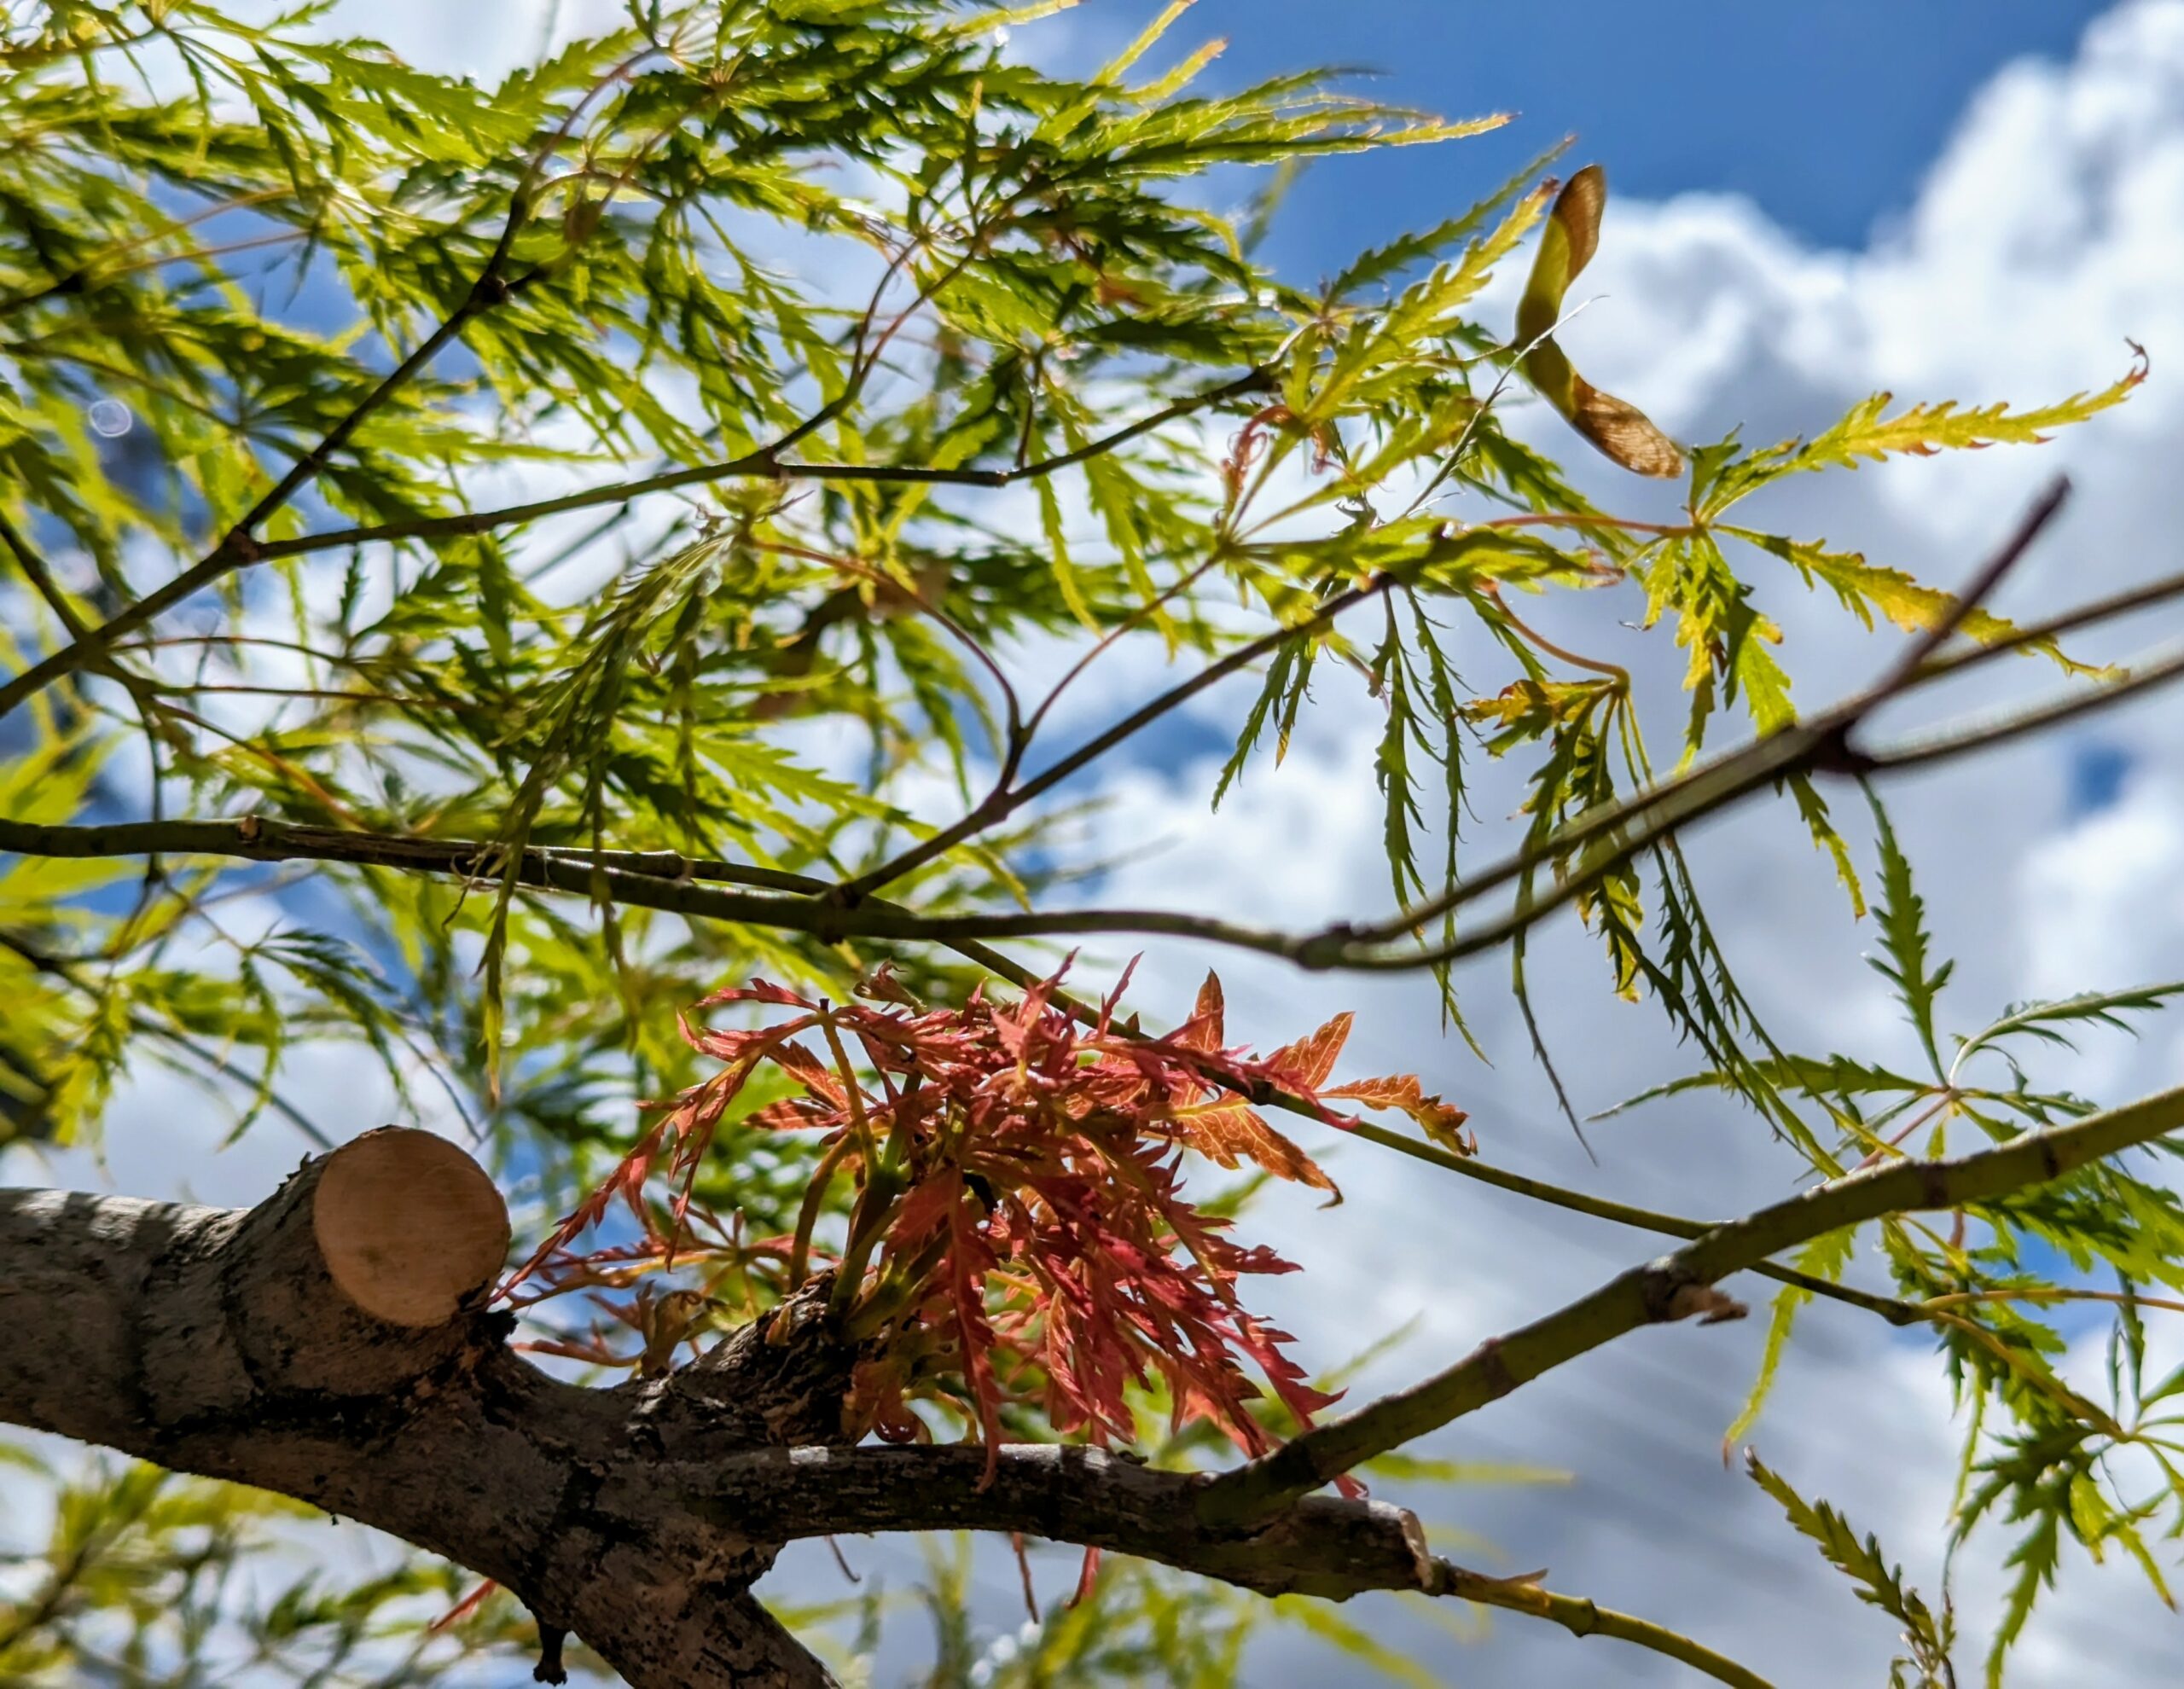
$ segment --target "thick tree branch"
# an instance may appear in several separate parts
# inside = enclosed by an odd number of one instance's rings
[[[391,1128],[306,1164],[268,1201],[245,1213],[49,1191],[0,1191],[0,1316],[10,1334],[11,1365],[0,1371],[0,1419],[96,1442],[175,1468],[274,1489],[385,1529],[503,1583],[550,1625],[580,1634],[640,1689],[809,1689],[829,1680],[747,1593],[772,1548],[654,1505],[615,1478],[622,1470],[781,1436],[800,1441],[837,1436],[850,1356],[833,1341],[726,1344],[670,1388],[596,1391],[557,1384],[506,1350],[507,1316],[483,1309],[507,1246],[506,1214],[485,1175],[455,1146],[429,1135]],[[632,1496],[634,1513],[599,1500],[607,1489]],[[732,1415],[712,1404],[723,1390],[739,1404]]]
[[[1415,1515],[1385,1503],[1310,1497],[1244,1537],[1210,1535],[1193,1517],[1193,1500],[1205,1482],[1201,1474],[1160,1471],[1083,1446],[1022,1445],[1002,1448],[988,1478],[985,1451],[972,1447],[766,1449],[738,1454],[698,1469],[661,1472],[698,1507],[747,1530],[787,1541],[839,1533],[950,1529],[1014,1531],[1127,1553],[1271,1595],[1298,1594],[1339,1600],[1373,1590],[1451,1596],[1550,1620],[1577,1634],[1612,1636],[1668,1655],[1725,1683],[1765,1689],[1763,1679],[1664,1627],[1541,1588],[1535,1580],[1490,1578],[1432,1554]]]
[[[845,1448],[844,1406],[858,1352],[831,1324],[824,1278],[670,1378],[594,1390],[555,1382],[505,1349],[508,1318],[484,1306],[508,1244],[506,1211],[482,1172],[450,1143],[423,1133],[387,1128],[308,1163],[258,1209],[236,1212],[48,1191],[0,1191],[0,1311],[20,1362],[0,1374],[0,1420],[67,1435],[187,1471],[274,1489],[386,1530],[504,1584],[550,1628],[579,1634],[638,1687],[798,1689],[828,1682],[823,1669],[762,1610],[749,1591],[783,1541],[836,1532],[957,1528],[1018,1532],[1131,1553],[1263,1593],[1340,1599],[1373,1589],[1477,1600],[1654,1649],[1746,1689],[1762,1680],[1683,1636],[1525,1582],[1489,1579],[1432,1556],[1415,1517],[1385,1504],[1311,1498],[1245,1530],[1207,1529],[1192,1506],[1205,1480],[1077,1447],[999,1450],[990,1482],[985,1451],[971,1448]]]
[[[1273,1515],[1345,1472],[1496,1400],[1552,1369],[1642,1326],[1691,1317],[1719,1318],[1731,1311],[1712,1285],[1730,1274],[1827,1233],[1898,1212],[1963,1207],[2038,1183],[2184,1129],[2184,1087],[2061,1127],[2028,1133],[2003,1145],[1952,1160],[1897,1162],[1857,1172],[1721,1227],[1680,1251],[1625,1272],[1588,1295],[1513,1332],[1488,1339],[1465,1360],[1416,1385],[1310,1430],[1276,1451],[1224,1474],[1208,1486],[1198,1500],[1200,1520],[1217,1527],[1243,1525]]]

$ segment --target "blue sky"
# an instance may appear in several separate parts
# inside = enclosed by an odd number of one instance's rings
[[[2000,65],[2024,54],[2067,57],[2085,23],[2106,8],[2092,0],[1829,0],[1799,5],[1666,0],[1199,0],[1172,38],[1228,38],[1222,74],[1238,80],[1333,63],[1374,69],[1387,98],[1450,116],[1507,109],[1520,114],[1505,132],[1455,149],[1420,149],[1325,170],[1298,189],[1292,217],[1277,235],[1284,257],[1374,241],[1462,203],[1563,134],[1577,132],[1580,157],[1605,162],[1617,194],[1654,200],[1699,190],[1746,194],[1785,229],[1817,245],[1861,247],[1876,222],[1905,209],[1970,98]],[[1087,9],[1118,33],[1159,14],[1160,0],[1127,0]]]

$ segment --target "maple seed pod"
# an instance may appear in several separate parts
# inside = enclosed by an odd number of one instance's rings
[[[314,1236],[329,1277],[360,1310],[389,1324],[421,1329],[443,1324],[493,1282],[505,1258],[512,1233],[505,1203],[485,1171],[459,1146],[433,1133],[391,1125],[363,1135],[331,1153],[311,1195]]]
[[[1681,450],[1637,407],[1594,386],[1577,373],[1553,336],[1567,288],[1590,260],[1597,248],[1600,221],[1606,198],[1606,177],[1599,165],[1589,165],[1577,171],[1555,198],[1517,315],[1516,337],[1525,376],[1577,432],[1618,464],[1639,474],[1664,479],[1681,474],[1685,462]]]

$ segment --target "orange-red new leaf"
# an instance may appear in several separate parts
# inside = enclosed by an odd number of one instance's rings
[[[1209,1053],[1217,1052],[1222,1048],[1224,1033],[1225,1001],[1223,989],[1217,974],[1210,971],[1199,990],[1190,1020],[1173,1035],[1171,1042],[1179,1047]]]
[[[1174,1116],[1181,1135],[1192,1148],[1227,1169],[1247,1160],[1277,1177],[1333,1193],[1337,1187],[1310,1156],[1232,1093],[1213,1102],[1180,1108]]]
[[[1346,1010],[1334,1016],[1312,1034],[1275,1052],[1264,1065],[1286,1084],[1305,1093],[1316,1093],[1328,1077],[1350,1030],[1353,1015]]]
[[[1443,1100],[1439,1095],[1425,1094],[1416,1075],[1401,1075],[1358,1081],[1321,1092],[1322,1100],[1341,1099],[1357,1101],[1373,1108],[1393,1108],[1410,1116],[1432,1141],[1462,1155],[1475,1153],[1476,1144],[1461,1129],[1468,1117],[1467,1111]]]

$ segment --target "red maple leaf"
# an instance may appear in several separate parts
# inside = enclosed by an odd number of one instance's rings
[[[844,1006],[816,1001],[764,981],[714,992],[697,1010],[741,1005],[795,1011],[774,1023],[720,1027],[686,1017],[683,1036],[721,1070],[677,1096],[505,1288],[537,1276],[537,1300],[585,1285],[624,1286],[682,1257],[730,1262],[745,1284],[765,1274],[782,1296],[809,1273],[830,1189],[851,1185],[834,1298],[846,1327],[874,1345],[851,1388],[857,1420],[894,1441],[931,1434],[912,1402],[963,1413],[968,1430],[997,1448],[1009,1413],[1036,1408],[1055,1431],[1103,1444],[1136,1439],[1136,1388],[1159,1384],[1176,1425],[1209,1420],[1250,1455],[1272,1445],[1252,1404],[1269,1390],[1302,1422],[1332,1402],[1288,1354],[1289,1337],[1252,1316],[1238,1300],[1240,1280],[1295,1269],[1269,1248],[1239,1245],[1183,1191],[1187,1153],[1333,1191],[1319,1164],[1264,1118],[1256,1105],[1273,1100],[1338,1127],[1354,1123],[1327,1106],[1328,1098],[1402,1110],[1445,1143],[1465,1118],[1408,1076],[1326,1087],[1352,1024],[1347,1013],[1263,1059],[1228,1046],[1220,981],[1209,973],[1188,1021],[1163,1039],[1116,1028],[1121,982],[1093,1014],[1063,1006],[1058,972],[1008,1003],[976,992],[958,1008],[926,1008],[882,973]],[[796,1236],[747,1245],[692,1209],[691,1190],[703,1159],[754,1073],[770,1065],[792,1094],[744,1112],[731,1130],[814,1134],[820,1154]],[[578,1255],[570,1246],[620,1196],[641,1218],[644,1243]],[[665,1220],[647,1200],[661,1180],[668,1187]]]

